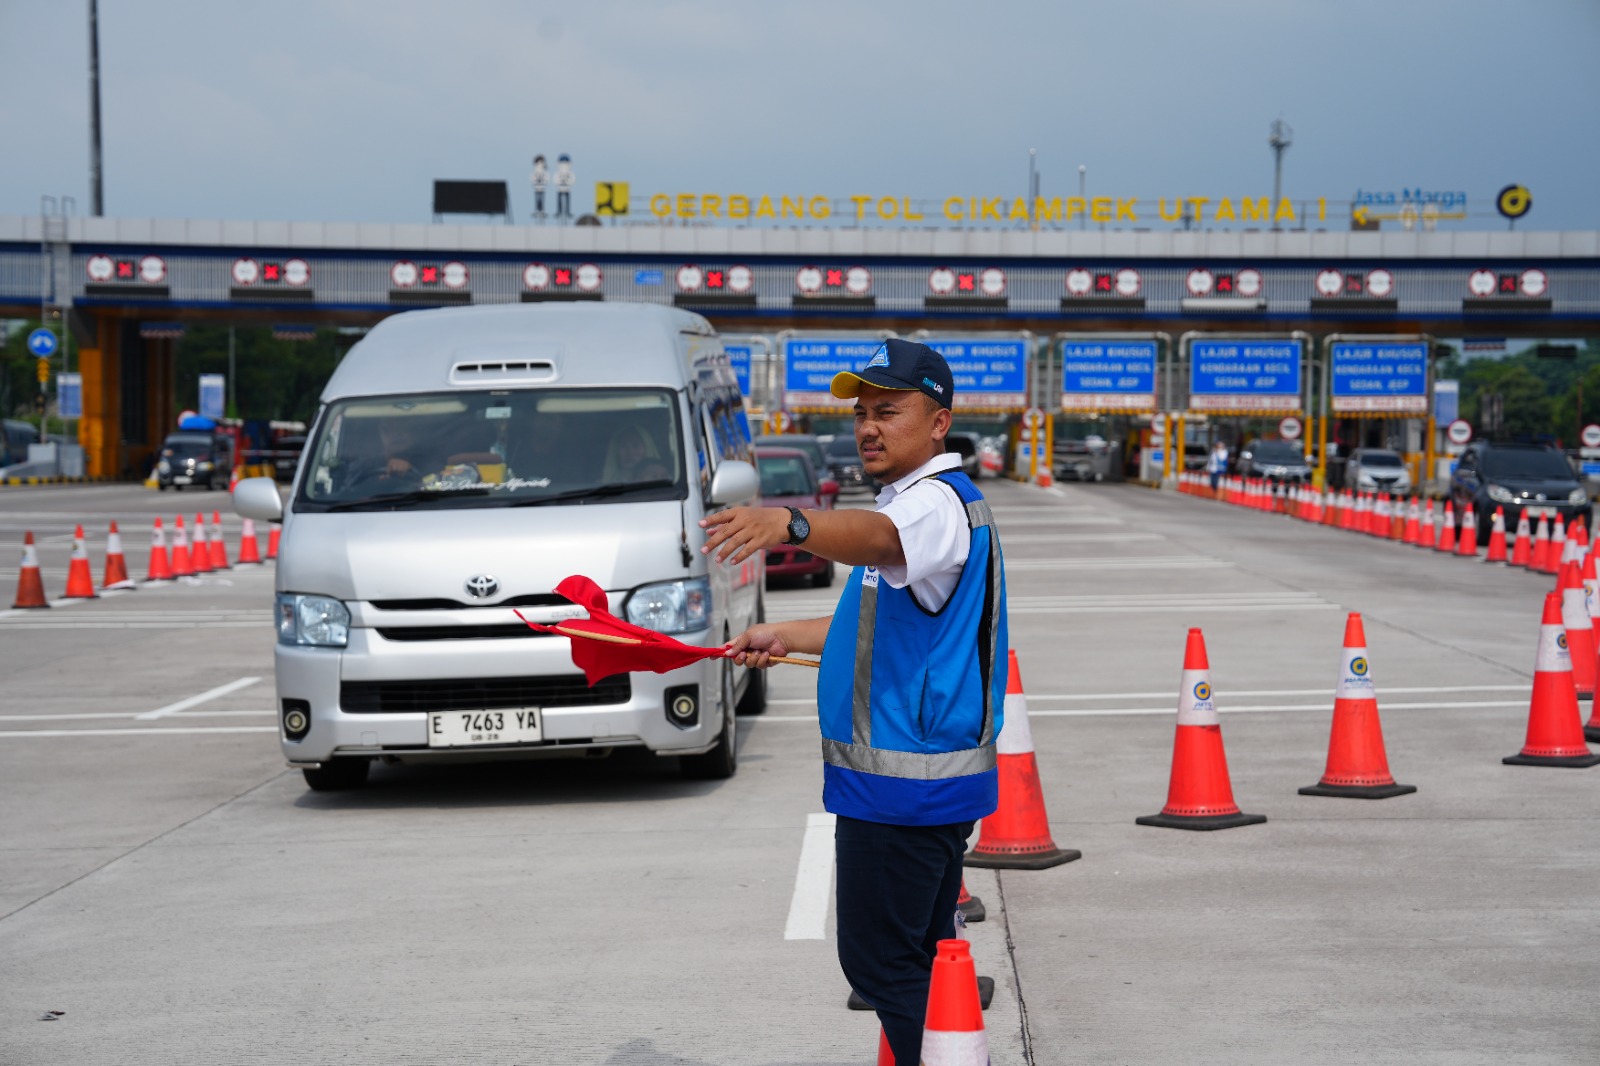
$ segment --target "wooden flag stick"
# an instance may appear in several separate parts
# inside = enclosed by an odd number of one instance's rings
[[[557,625],[552,627],[557,631],[570,637],[581,637],[598,641],[622,644],[638,645],[644,643],[641,639],[612,635],[595,633],[573,629]],[[769,658],[772,662],[806,666],[814,668],[820,668],[820,661],[795,657],[773,656]]]

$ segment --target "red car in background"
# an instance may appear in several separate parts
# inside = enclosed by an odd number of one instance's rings
[[[819,478],[808,456],[798,449],[763,445],[755,448],[763,506],[787,506],[815,510],[832,510],[839,493],[839,485],[835,480]],[[769,587],[775,577],[808,578],[815,587],[827,587],[833,583],[834,563],[813,555],[801,546],[783,545],[766,550],[766,571]]]

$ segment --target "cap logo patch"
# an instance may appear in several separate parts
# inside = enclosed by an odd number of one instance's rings
[[[876,367],[889,367],[889,359],[886,350],[880,349],[866,365],[865,369],[870,369]]]
[[[945,391],[943,386],[926,377],[923,377],[921,384],[932,389],[939,394],[943,395]]]

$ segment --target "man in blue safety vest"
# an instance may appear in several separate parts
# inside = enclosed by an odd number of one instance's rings
[[[918,1063],[936,942],[953,936],[965,844],[976,820],[995,811],[998,791],[995,741],[1001,729],[1006,678],[1007,638],[1003,562],[990,508],[944,443],[952,422],[953,379],[943,356],[926,345],[891,338],[859,372],[842,372],[831,381],[834,396],[854,399],[855,436],[866,473],[883,485],[876,511],[734,508],[706,517],[707,546],[719,562],[736,564],[775,544],[804,544],[808,552],[855,567],[832,617],[756,625],[735,638],[729,650],[742,665],[765,669],[771,657],[797,652],[822,653],[818,687],[826,809],[836,815],[837,935],[841,966],[852,987],[876,1010],[898,1063]]]

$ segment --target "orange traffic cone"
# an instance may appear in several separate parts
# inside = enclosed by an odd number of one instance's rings
[[[1590,619],[1578,562],[1569,561],[1562,567],[1558,588],[1562,601],[1562,618],[1572,665],[1572,674],[1575,691],[1579,699],[1594,698],[1596,682],[1596,654],[1592,623]]]
[[[1462,518],[1457,549],[1457,554],[1466,557],[1476,557],[1478,544],[1477,535],[1477,525],[1475,507],[1469,504],[1463,508]]]
[[[1515,539],[1511,546],[1508,564],[1512,566],[1527,567],[1531,564],[1533,546],[1530,525],[1526,509],[1520,512],[1515,532]]]
[[[968,923],[976,923],[986,920],[986,908],[981,899],[970,894],[963,878],[957,902],[957,906]]]
[[[1446,500],[1437,547],[1438,551],[1447,553],[1454,552],[1456,545],[1456,528],[1453,507],[1450,501]]]
[[[161,518],[158,517],[154,520],[151,551],[146,580],[150,582],[169,581],[174,577]]]
[[[1545,597],[1525,745],[1518,754],[1502,758],[1504,764],[1583,768],[1600,763],[1600,754],[1591,753],[1584,741],[1584,731],[1572,678],[1572,662],[1563,625],[1561,596],[1551,591]]]
[[[279,524],[272,524],[269,529],[268,547],[266,555],[267,559],[274,560],[278,557],[279,543],[281,528]]]
[[[1043,797],[1016,653],[1010,650],[1003,728],[996,744],[999,784],[998,810],[982,819],[979,843],[965,856],[964,865],[983,868],[1043,869],[1081,858],[1079,850],[1058,848],[1051,837]]]
[[[211,521],[209,540],[209,561],[213,570],[226,570],[231,568],[227,555],[224,534],[222,529],[219,511],[214,511]]]
[[[1380,492],[1377,497],[1371,513],[1370,526],[1368,530],[1370,535],[1388,538],[1390,534],[1392,514],[1391,502],[1387,492]]]
[[[1550,532],[1547,512],[1541,512],[1532,548],[1530,562],[1530,568],[1537,572],[1547,572],[1548,557],[1550,549]]]
[[[1575,517],[1569,522],[1559,563],[1557,567],[1558,571],[1569,562],[1581,562],[1581,558],[1585,551],[1585,536],[1581,522]]]
[[[241,540],[238,558],[236,562],[236,566],[261,565],[262,561],[259,551],[253,519],[243,518],[242,523]]]
[[[986,1066],[989,1062],[987,1039],[981,1011],[975,965],[967,942],[959,939],[940,940],[933,964],[926,1018],[921,1049],[920,1066]]]
[[[1189,629],[1182,675],[1168,801],[1160,814],[1136,818],[1136,824],[1182,829],[1213,830],[1266,822],[1266,816],[1241,813],[1232,794],[1217,710],[1208,676],[1209,667],[1201,629]]]
[[[46,598],[33,533],[25,532],[23,553],[17,588],[16,601],[12,604],[13,609],[24,609],[47,608],[51,606]]]
[[[1565,561],[1566,545],[1567,538],[1564,524],[1558,514],[1552,523],[1549,546],[1545,559],[1545,564],[1542,572],[1549,574],[1558,574],[1561,564]]]
[[[184,525],[183,517],[180,515],[175,518],[172,552],[171,571],[174,577],[192,576],[195,572],[191,563],[187,537]]]
[[[1347,620],[1325,773],[1316,785],[1298,789],[1301,795],[1380,799],[1416,792],[1416,786],[1396,784],[1388,766],[1374,686],[1371,676],[1362,620],[1358,613],[1350,613]]]
[[[69,566],[66,589],[64,599],[97,598],[86,548],[82,524],[75,526],[73,547]]]
[[[1592,551],[1587,554],[1580,574],[1585,592],[1586,607],[1591,619],[1591,633],[1597,648],[1597,686],[1600,686],[1600,582],[1597,578],[1597,568],[1596,553]],[[1594,701],[1590,718],[1584,729],[1585,737],[1592,742],[1600,742],[1600,698]]]
[[[230,494],[235,491],[241,479],[239,467],[236,465],[231,469],[228,491]]]
[[[1321,520],[1323,525],[1337,527],[1342,513],[1342,500],[1331,489],[1325,492]]]
[[[1417,546],[1427,550],[1434,550],[1436,546],[1436,526],[1433,501],[1428,499],[1419,531]]]
[[[210,549],[203,514],[197,513],[194,520],[192,541],[190,553],[190,563],[193,573],[197,575],[211,572],[213,568],[210,561]]]
[[[101,590],[124,589],[134,589],[138,587],[129,577],[117,522],[111,521],[109,531],[104,581]]]
[[[1507,559],[1507,550],[1503,507],[1497,506],[1491,520],[1491,529],[1487,552],[1483,561],[1504,563]]]
[[[1403,530],[1402,539],[1403,543],[1414,546],[1419,543],[1421,534],[1420,508],[1417,500],[1414,496],[1410,501]]]
[[[895,1059],[885,1031],[880,1026],[880,1038],[876,1066],[895,1066]]]

